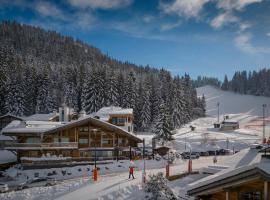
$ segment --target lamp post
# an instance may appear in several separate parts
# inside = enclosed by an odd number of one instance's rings
[[[144,185],[146,181],[146,170],[145,155],[145,139],[143,139],[143,163],[144,161],[143,169],[143,173],[142,175],[143,181],[142,181]]]
[[[96,168],[96,162],[97,158],[96,153],[96,131],[98,130],[94,129],[95,141],[94,145],[95,143],[95,170]]]
[[[98,177],[97,165],[96,160],[97,162],[96,146],[96,135],[97,129],[93,129],[94,135],[94,145],[95,155],[94,166],[95,166],[93,170],[93,180],[96,181],[97,181]]]
[[[265,108],[268,106],[265,104],[262,105],[263,109],[263,144],[265,141]]]
[[[218,109],[218,124],[219,122],[219,114],[220,116],[219,111],[219,107],[220,103],[218,101],[217,105]]]

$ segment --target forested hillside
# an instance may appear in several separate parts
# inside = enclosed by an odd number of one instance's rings
[[[77,112],[84,110],[88,113],[94,112],[105,106],[113,105],[117,106],[133,108],[135,115],[135,121],[136,129],[143,131],[149,129],[154,122],[166,115],[171,128],[179,127],[190,120],[204,115],[204,108],[205,104],[203,99],[197,98],[196,91],[192,86],[192,81],[188,75],[181,77],[172,77],[170,73],[163,69],[160,70],[148,67],[137,66],[126,62],[121,62],[103,55],[98,49],[82,42],[69,37],[62,36],[56,32],[43,30],[39,28],[26,25],[22,25],[14,22],[0,22],[0,114],[10,113],[18,116],[29,115],[36,113],[46,113],[51,112],[63,103],[74,108]],[[161,105],[163,109],[159,109]]]
[[[265,68],[258,71],[236,71],[230,81],[227,76],[226,74],[224,77],[223,83],[216,78],[210,77],[204,77],[198,76],[197,79],[192,81],[193,82],[193,86],[197,88],[200,87],[208,85],[214,86],[223,90],[227,91],[231,91],[242,94],[247,94],[259,96],[270,96],[270,69]]]
[[[231,80],[228,80],[227,76],[224,77],[224,80],[221,89],[235,92],[243,94],[249,94],[259,96],[270,96],[270,69],[263,69],[259,71],[252,71],[246,72],[248,71],[235,72],[235,73]]]

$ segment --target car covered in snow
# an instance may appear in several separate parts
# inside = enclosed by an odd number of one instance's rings
[[[8,185],[4,183],[0,183],[0,193],[3,193],[8,191],[9,190]]]
[[[17,189],[25,189],[35,187],[52,186],[57,184],[57,182],[55,178],[43,177],[44,178],[40,177],[37,177],[39,178],[35,178],[27,180],[27,181],[20,184]]]

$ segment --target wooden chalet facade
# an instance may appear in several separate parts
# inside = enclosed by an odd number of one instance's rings
[[[57,122],[43,122],[39,124],[36,122],[24,122],[19,126],[8,129],[3,129],[3,135],[16,137],[17,141],[11,141],[3,145],[5,150],[17,151],[18,160],[22,160],[22,158],[39,158],[47,155],[66,158],[66,157],[76,161],[93,161],[96,155],[97,160],[109,159],[128,158],[130,152],[129,150],[133,147],[137,147],[138,143],[142,142],[140,138],[114,125],[92,117],[86,117],[78,120],[65,123]]]

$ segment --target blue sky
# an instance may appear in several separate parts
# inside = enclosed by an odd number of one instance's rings
[[[237,70],[257,70],[265,67],[270,68],[270,0],[61,0],[57,1],[25,0],[0,0],[0,20],[13,20],[42,27],[51,30],[55,30],[65,35],[72,36],[99,48],[105,53],[116,59],[127,61],[142,65],[148,65],[159,68],[163,67],[171,71],[173,75],[188,73],[193,77],[200,75],[213,76],[223,79],[224,74],[232,75]]]

